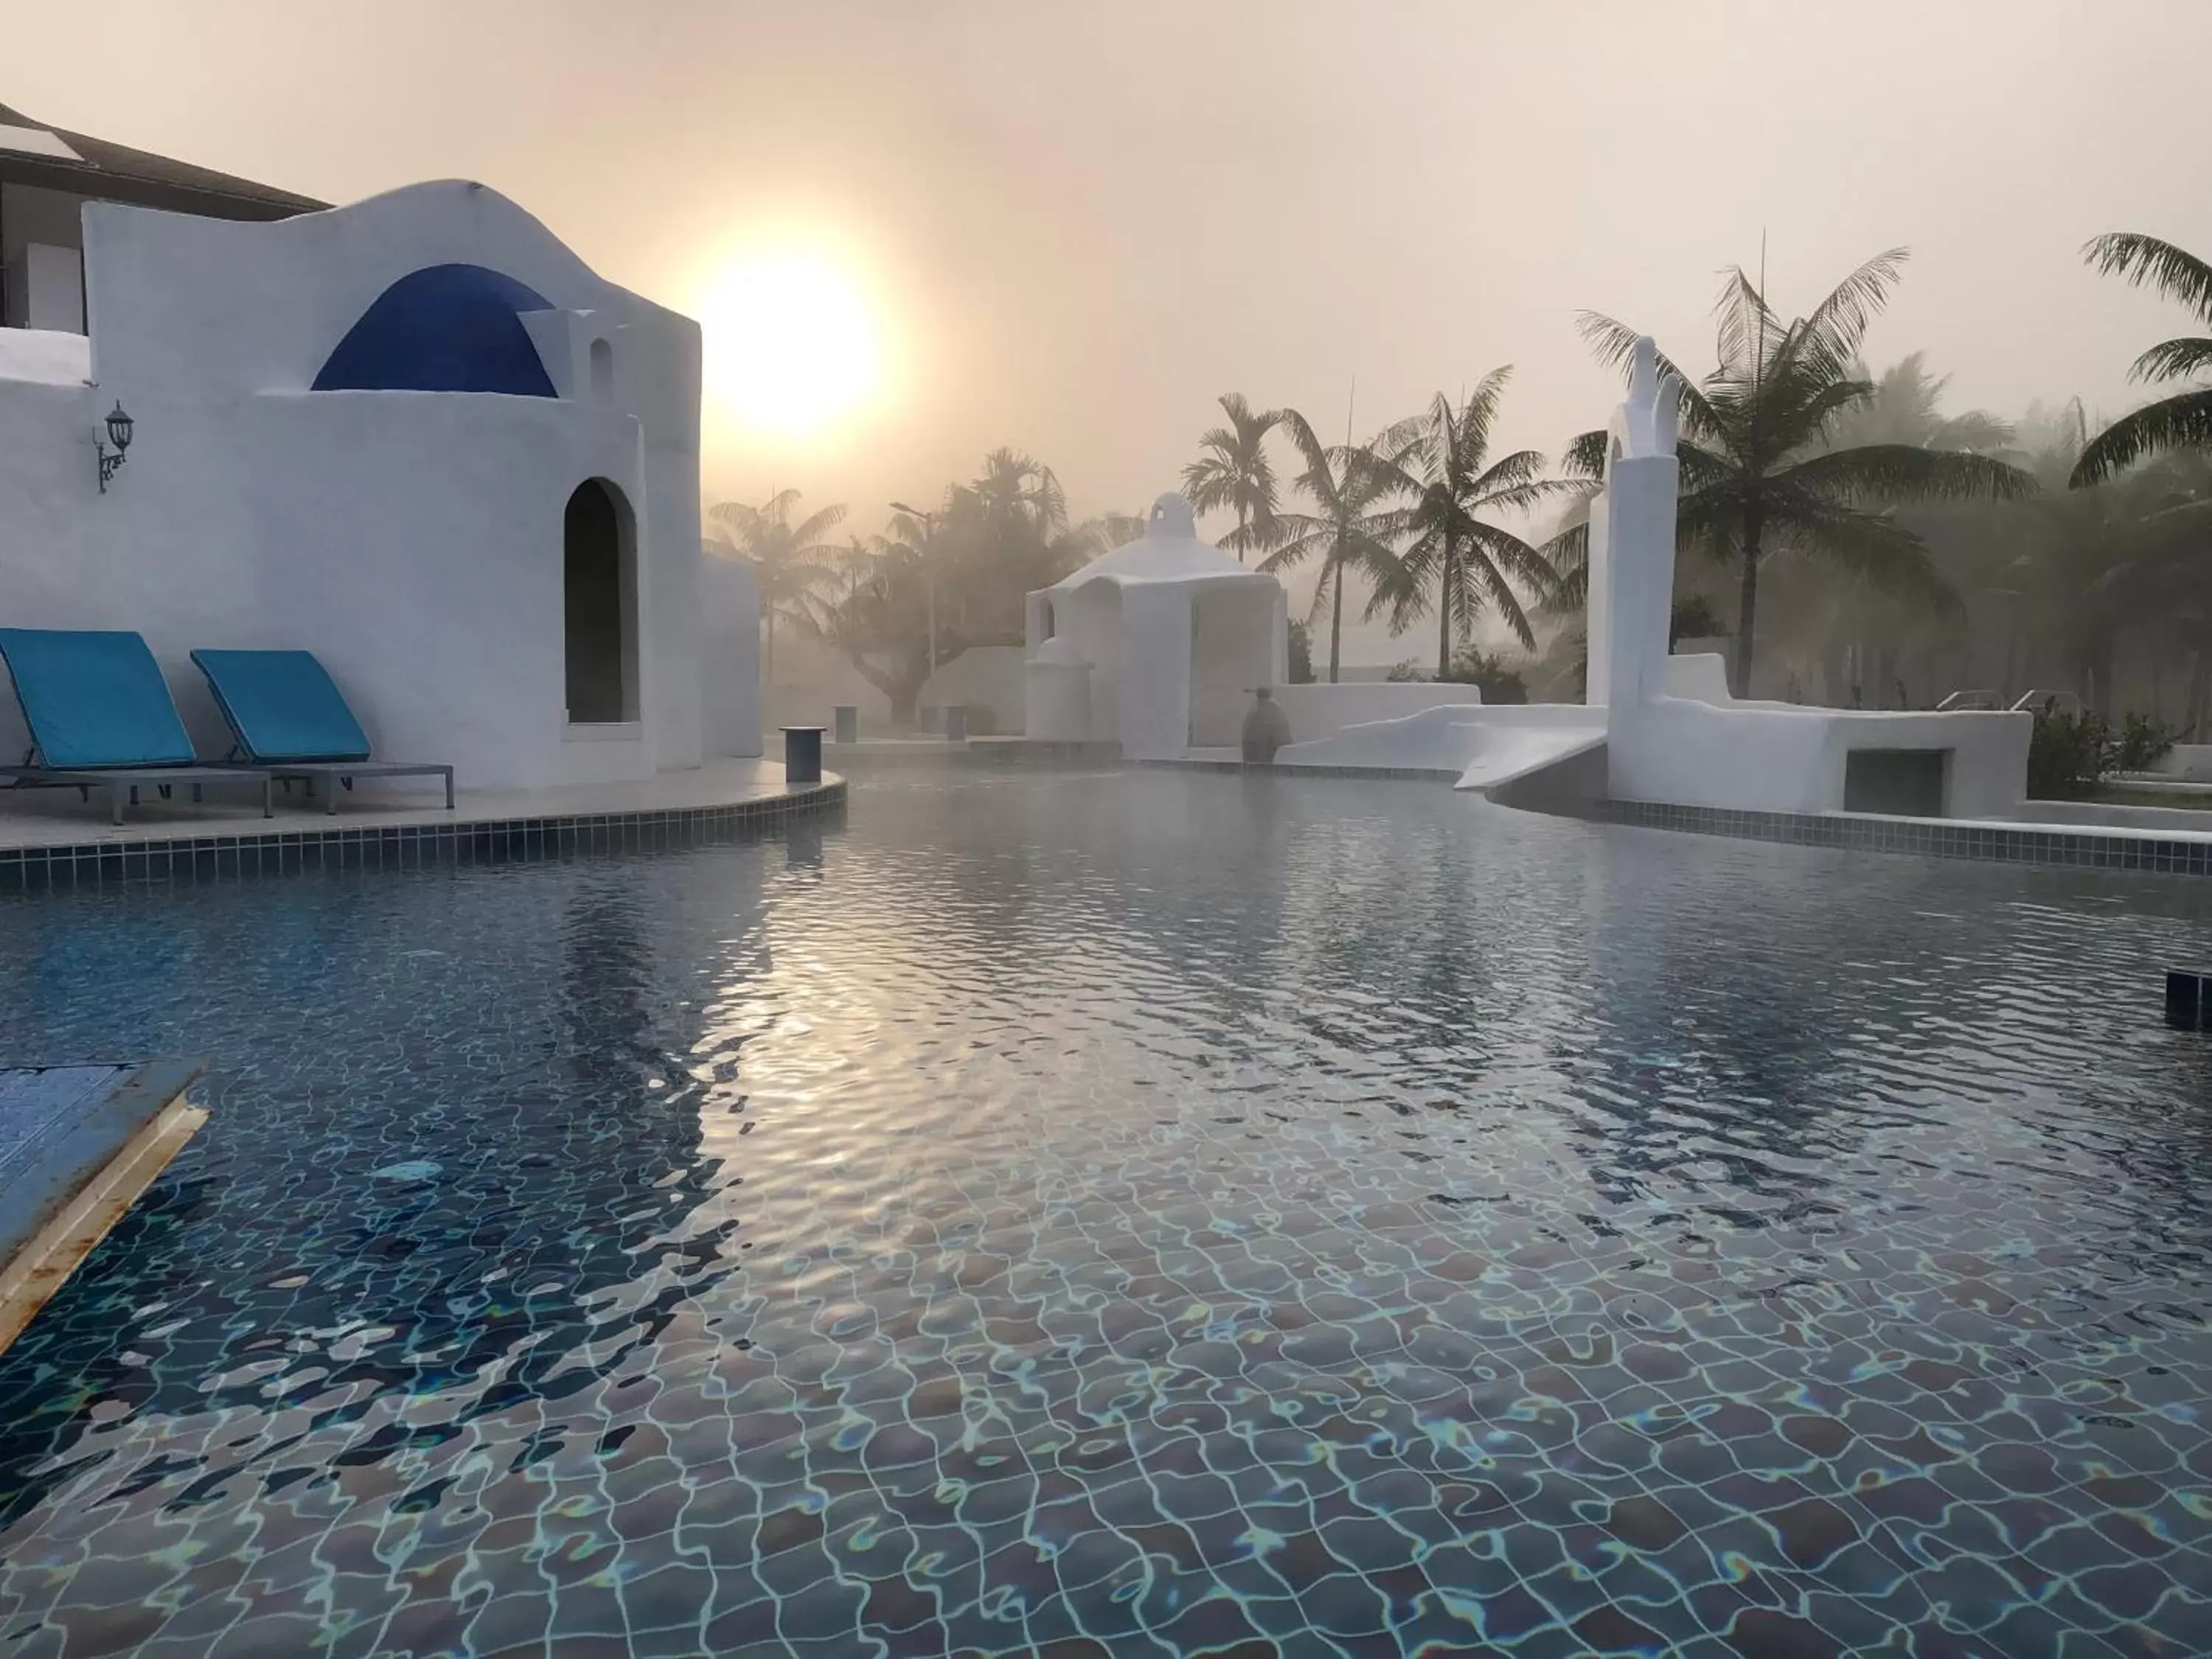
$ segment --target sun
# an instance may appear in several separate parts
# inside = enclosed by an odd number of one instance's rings
[[[880,344],[876,319],[859,286],[843,266],[814,251],[795,248],[750,253],[724,268],[709,282],[700,306],[706,389],[746,427],[791,439],[810,436],[861,405],[877,389],[880,374]]]

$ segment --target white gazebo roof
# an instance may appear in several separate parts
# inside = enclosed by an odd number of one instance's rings
[[[1144,584],[1276,583],[1275,577],[1244,566],[1231,556],[1198,538],[1192,508],[1182,495],[1170,491],[1158,497],[1149,511],[1146,532],[1141,537],[1093,560],[1042,592],[1063,594],[1102,580],[1124,586]]]

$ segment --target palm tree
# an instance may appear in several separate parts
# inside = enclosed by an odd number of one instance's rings
[[[1834,446],[1832,437],[1848,414],[1876,396],[1877,386],[1855,372],[1865,331],[1896,283],[1907,251],[1896,247],[1863,264],[1803,317],[1784,322],[1741,267],[1729,272],[1716,306],[1717,368],[1698,383],[1662,355],[1659,368],[1681,380],[1678,538],[1741,568],[1733,691],[1750,695],[1759,574],[1765,561],[1783,550],[1822,559],[1878,586],[1949,612],[1959,602],[1936,572],[1923,538],[1882,508],[1895,502],[2018,497],[2033,490],[2032,477],[1994,457],[1887,442]],[[1627,367],[1639,334],[1601,313],[1583,313],[1579,325],[1603,362]],[[1591,480],[1602,476],[1607,434],[1586,433],[1569,448],[1567,469]],[[1586,526],[1565,536],[1586,538]]]
[[[1203,455],[1183,470],[1184,491],[1193,507],[1200,513],[1232,507],[1237,516],[1237,528],[1224,539],[1243,563],[1248,551],[1265,551],[1275,531],[1277,483],[1265,447],[1265,439],[1284,419],[1283,410],[1254,410],[1242,393],[1231,392],[1218,400],[1230,423],[1208,429],[1200,439]]]
[[[848,596],[854,592],[873,571],[877,563],[889,549],[890,544],[884,536],[864,537],[849,533],[844,545],[836,550],[832,556],[832,563]]]
[[[1397,560],[1396,580],[1376,592],[1376,608],[1388,604],[1394,635],[1427,611],[1432,588],[1439,622],[1437,678],[1448,676],[1458,642],[1469,638],[1486,604],[1493,605],[1527,650],[1535,649],[1535,634],[1514,584],[1516,580],[1547,598],[1559,588],[1559,574],[1539,550],[1508,530],[1486,521],[1482,514],[1527,510],[1578,484],[1543,478],[1544,457],[1527,449],[1487,462],[1491,428],[1511,371],[1510,365],[1488,374],[1456,410],[1441,392],[1425,413],[1395,425],[1379,440],[1372,465],[1382,469],[1387,489],[1414,499],[1404,527],[1413,538]]]
[[[1328,680],[1339,681],[1344,584],[1352,571],[1364,572],[1377,590],[1402,581],[1392,543],[1402,532],[1406,515],[1381,507],[1391,490],[1389,470],[1371,447],[1323,447],[1302,414],[1285,409],[1281,420],[1306,465],[1296,481],[1320,510],[1316,514],[1285,513],[1278,516],[1278,546],[1258,567],[1267,573],[1294,567],[1318,555],[1322,564],[1310,616],[1317,617],[1326,602],[1331,611]],[[1403,461],[1403,445],[1387,459],[1394,465]]]
[[[1853,379],[1874,381],[1873,395],[1839,416],[1829,432],[1829,447],[1844,448],[1881,443],[1902,443],[1928,448],[1991,454],[2011,451],[2018,434],[2014,424],[1979,409],[1947,416],[1940,406],[1951,377],[1928,373],[1924,351],[1913,351],[1875,378],[1863,363],[1853,364]]]
[[[2212,447],[2212,388],[2198,387],[2155,401],[2111,424],[2083,450],[2069,480],[2077,488],[2106,480],[2142,458],[2176,447]],[[2130,232],[2100,235],[2084,246],[2083,257],[2102,274],[2117,275],[2136,286],[2147,285],[2189,307],[2201,322],[2212,325],[2212,265],[2161,240]],[[2131,366],[2131,380],[2163,383],[2212,372],[2212,337],[2179,337],[2148,349]]]
[[[983,473],[969,486],[986,518],[1001,523],[1015,518],[1024,519],[1037,530],[1048,533],[1066,526],[1065,495],[1052,469],[1022,452],[1002,447],[986,454]]]
[[[709,509],[708,518],[721,526],[734,550],[757,564],[763,631],[762,684],[774,687],[774,637],[779,617],[804,628],[816,621],[815,596],[839,583],[839,573],[834,562],[843,551],[823,538],[846,516],[842,504],[828,506],[794,525],[790,514],[802,496],[797,489],[783,489],[757,506],[739,502],[718,503]]]

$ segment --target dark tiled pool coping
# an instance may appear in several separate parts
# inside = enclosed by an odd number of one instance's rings
[[[741,840],[784,822],[823,816],[843,809],[848,787],[841,780],[778,795],[725,805],[513,818],[467,819],[403,825],[361,825],[242,834],[197,834],[0,850],[0,894],[157,881],[215,881],[322,871],[413,869],[577,855],[671,849],[726,840]]]

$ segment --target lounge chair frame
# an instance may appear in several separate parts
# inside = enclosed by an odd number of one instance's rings
[[[172,799],[174,785],[190,783],[193,802],[203,800],[203,785],[209,782],[258,782],[260,787],[263,818],[274,816],[270,775],[246,767],[188,765],[87,769],[52,769],[36,763],[37,750],[32,750],[22,765],[0,767],[0,775],[14,787],[76,787],[88,802],[94,788],[104,789],[109,803],[111,824],[122,825],[126,796],[129,805],[138,805],[140,787],[152,784],[162,799]]]

